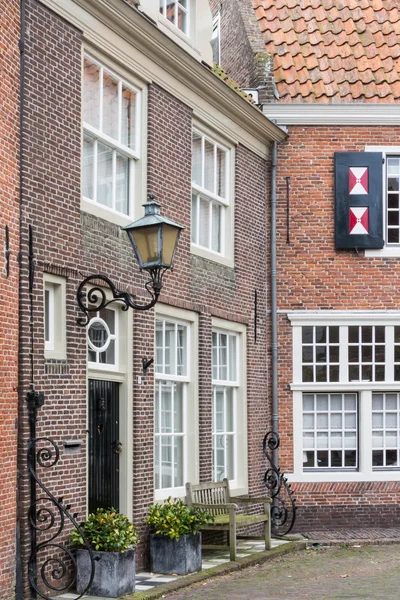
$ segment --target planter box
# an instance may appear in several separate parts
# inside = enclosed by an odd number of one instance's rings
[[[201,532],[194,535],[181,536],[179,541],[173,540],[166,536],[154,534],[150,535],[151,571],[156,573],[184,575],[202,570],[201,536]]]
[[[94,596],[102,596],[108,598],[117,598],[123,595],[134,592],[135,588],[136,554],[136,549],[132,548],[122,552],[110,552],[92,551],[95,558],[95,572],[94,579],[89,591],[87,593]],[[91,572],[91,564],[88,550],[80,549],[76,552],[77,572],[77,580],[76,585],[78,593],[82,593],[85,589],[89,581]]]

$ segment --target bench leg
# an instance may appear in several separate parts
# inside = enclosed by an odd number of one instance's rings
[[[264,538],[265,536],[265,549],[270,551],[271,547],[271,531],[270,510],[270,505],[268,504],[267,508],[266,506],[266,511],[268,515],[268,519],[265,523]]]
[[[233,513],[230,514],[229,533],[230,556],[230,561],[235,561],[236,559],[236,515]]]

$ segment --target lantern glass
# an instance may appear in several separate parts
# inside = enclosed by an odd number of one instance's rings
[[[173,226],[164,223],[162,231],[162,260],[163,266],[172,267],[175,251],[177,244],[180,232],[180,230]]]
[[[155,225],[150,227],[138,228],[136,230],[130,231],[135,244],[138,255],[139,266],[146,268],[147,264],[153,264],[159,262],[159,233],[160,225]]]

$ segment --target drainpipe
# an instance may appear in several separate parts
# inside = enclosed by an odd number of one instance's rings
[[[278,423],[279,419],[278,410],[278,352],[277,329],[277,278],[276,255],[276,206],[277,202],[276,191],[277,150],[277,142],[274,140],[272,150],[271,181],[271,242],[270,246],[271,256],[271,278],[270,282],[271,288],[271,325],[272,375],[272,431],[278,434]],[[278,467],[278,449],[273,450],[273,461],[276,467]]]
[[[23,132],[24,110],[24,98],[25,92],[24,88],[25,78],[25,57],[24,53],[25,39],[25,27],[26,9],[25,0],[20,0],[20,38],[18,44],[20,52],[20,127],[19,142],[20,146],[19,151],[19,198],[20,204],[19,209],[20,213],[19,226],[21,231],[22,215],[22,204],[23,192],[22,188],[23,178],[22,170],[23,164]],[[17,514],[16,531],[16,569],[15,592],[16,600],[22,600],[23,596],[23,589],[21,543],[20,518],[20,511],[19,502],[20,498],[19,489],[22,475],[17,466],[16,505]],[[21,236],[20,230],[19,241],[19,252],[20,274],[21,272],[22,243]],[[21,314],[19,314],[19,323],[21,327]],[[20,433],[17,437],[20,438]],[[19,287],[21,286],[19,280]]]

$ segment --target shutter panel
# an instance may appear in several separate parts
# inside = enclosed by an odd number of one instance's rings
[[[382,249],[384,244],[383,235],[382,178],[382,153],[364,152],[335,152],[335,249],[347,249],[351,248],[366,249]]]

